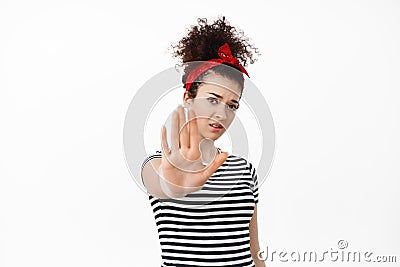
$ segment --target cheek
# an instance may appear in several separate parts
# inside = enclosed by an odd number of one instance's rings
[[[227,121],[226,125],[225,123],[225,129],[226,127],[225,131],[226,130],[231,126],[232,121],[228,121],[230,122]]]
[[[201,117],[208,117],[210,112],[210,109],[205,105],[204,104],[202,105],[196,104],[198,105],[193,105],[192,108],[194,111],[196,115],[196,116]]]
[[[198,118],[197,123],[198,123],[198,127],[200,128],[204,128],[204,127],[208,126],[209,120],[208,118]]]
[[[236,113],[232,111],[227,111],[226,114],[227,117],[226,118],[227,123],[230,123],[228,124],[232,123],[236,116]]]

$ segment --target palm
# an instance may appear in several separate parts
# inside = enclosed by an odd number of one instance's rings
[[[201,154],[199,146],[201,140],[199,140],[197,123],[194,112],[193,110],[189,110],[188,117],[190,123],[186,123],[184,113],[182,106],[179,106],[177,111],[174,111],[172,119],[171,138],[171,149],[169,153],[168,148],[168,143],[166,139],[166,130],[163,125],[161,137],[162,147],[162,158],[160,167],[165,180],[177,186],[187,188],[195,188],[204,185],[209,178],[225,161],[228,153],[224,152],[216,155],[212,162],[207,166],[203,166],[201,158]]]

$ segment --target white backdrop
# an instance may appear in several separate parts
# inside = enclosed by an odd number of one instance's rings
[[[157,232],[149,202],[130,176],[123,157],[122,134],[125,112],[137,89],[155,74],[176,64],[168,49],[169,44],[176,42],[199,17],[215,18],[224,14],[232,24],[244,30],[262,53],[258,62],[248,68],[253,81],[262,90],[274,117],[277,140],[274,163],[267,179],[260,189],[259,216],[259,235],[261,248],[272,250],[301,251],[312,250],[320,252],[337,248],[337,240],[346,240],[351,251],[370,251],[377,255],[395,255],[400,262],[400,172],[399,167],[400,135],[399,80],[400,66],[400,1],[246,1],[239,4],[232,1],[143,1],[139,5],[132,1],[0,1],[0,266],[160,266],[160,253]],[[309,263],[274,261],[268,266],[309,266]],[[341,266],[345,263],[325,261],[314,266]]]

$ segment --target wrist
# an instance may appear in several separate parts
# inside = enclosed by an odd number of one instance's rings
[[[172,184],[166,180],[163,174],[161,166],[158,169],[159,181],[160,187],[163,193],[170,198],[179,198],[183,197],[187,195],[184,191],[185,191],[184,188],[180,187],[176,185]],[[178,187],[180,192],[176,192],[176,190],[172,190],[171,188],[177,189]]]

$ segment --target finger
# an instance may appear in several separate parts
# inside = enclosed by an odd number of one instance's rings
[[[177,110],[174,110],[172,117],[171,128],[171,150],[175,151],[178,150],[179,150],[179,119]]]
[[[198,131],[197,118],[195,118],[195,114],[193,110],[191,108],[188,113],[189,125],[189,136],[190,148],[200,149],[199,148]]]
[[[203,172],[204,177],[203,178],[207,180],[226,160],[228,156],[228,154],[227,152],[223,152],[219,154],[218,154],[208,167]]]
[[[179,121],[180,135],[179,133],[180,139],[180,148],[185,147],[185,148],[189,146],[189,142],[188,129],[186,122],[185,114],[184,110],[182,106],[179,106]]]
[[[161,134],[160,132],[161,138],[161,145],[163,156],[166,156],[164,155],[169,154],[169,148],[167,138],[166,128],[165,125],[162,125],[161,130]]]

